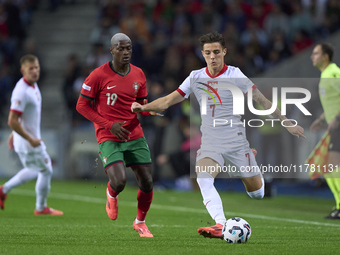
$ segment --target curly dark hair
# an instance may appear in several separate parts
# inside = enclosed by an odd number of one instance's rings
[[[203,35],[198,39],[203,49],[204,44],[209,43],[213,43],[218,42],[223,47],[221,48],[226,48],[225,44],[225,40],[221,33],[216,32],[218,31],[213,31],[213,32],[206,34]]]

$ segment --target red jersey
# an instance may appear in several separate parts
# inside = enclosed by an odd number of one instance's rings
[[[146,82],[146,77],[141,69],[129,63],[129,70],[127,74],[123,75],[113,70],[110,65],[111,61],[93,70],[83,83],[81,92],[81,96],[90,100],[93,100],[93,108],[97,113],[108,121],[117,122],[127,122],[122,126],[132,133],[129,136],[131,141],[144,136],[141,126],[136,113],[131,112],[131,107],[132,103],[138,100],[142,100],[147,97]],[[106,128],[95,123],[94,124],[98,144],[108,140],[121,141]]]

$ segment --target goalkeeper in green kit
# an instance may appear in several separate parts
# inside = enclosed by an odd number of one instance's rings
[[[332,61],[334,49],[329,43],[322,43],[316,45],[311,56],[313,66],[317,67],[321,72],[321,78],[319,84],[319,94],[321,103],[324,111],[319,118],[313,122],[310,128],[311,131],[315,131],[321,129],[325,123],[328,125],[328,130],[331,136],[328,151],[328,158],[327,165],[329,170],[333,169],[332,173],[328,173],[324,175],[325,179],[335,198],[336,206],[329,215],[324,218],[330,219],[340,219],[340,177],[340,167],[338,167],[340,164],[340,68],[334,63]]]

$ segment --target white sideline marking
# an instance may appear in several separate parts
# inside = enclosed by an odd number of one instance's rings
[[[305,224],[323,226],[333,227],[340,228],[340,224],[329,223],[325,223],[313,221],[309,221],[293,219],[283,218],[274,217],[261,215],[232,212],[226,211],[225,214],[233,216],[237,215],[241,217],[250,218],[262,219],[266,220],[281,221],[285,222]],[[55,198],[59,199],[86,202],[101,204],[105,204],[107,199],[95,198],[79,195],[74,195],[59,193],[50,193],[48,198]],[[156,204],[151,204],[152,209],[158,209],[175,211],[197,213],[205,213],[208,212],[204,209],[197,209],[185,207],[160,205]],[[35,196],[35,192],[31,190],[21,189],[15,189],[11,193],[22,195],[31,196]],[[120,206],[121,205],[134,207],[138,204],[135,202],[119,201]]]

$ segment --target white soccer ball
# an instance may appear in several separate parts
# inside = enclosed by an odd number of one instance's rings
[[[233,217],[233,218],[228,219],[225,223],[222,230],[223,239],[228,243],[246,243],[249,239],[251,235],[251,228],[248,222],[245,220],[241,218],[237,217]]]

